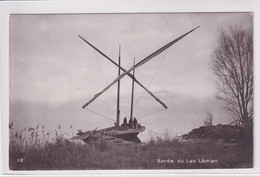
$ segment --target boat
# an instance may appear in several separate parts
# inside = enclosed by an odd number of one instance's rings
[[[109,60],[110,62],[118,67],[118,77],[104,89],[95,95],[92,99],[82,106],[83,110],[85,108],[98,97],[114,84],[117,83],[117,99],[116,122],[113,126],[106,128],[97,130],[97,128],[93,130],[84,132],[79,131],[76,136],[72,137],[72,140],[82,140],[86,143],[94,143],[102,141],[108,141],[119,145],[123,144],[125,145],[135,143],[141,143],[140,139],[138,138],[138,134],[146,130],[144,125],[138,124],[133,114],[133,110],[134,90],[135,83],[142,87],[145,91],[149,93],[152,97],[166,109],[167,109],[167,105],[157,97],[142,84],[135,76],[135,69],[144,64],[158,55],[176,43],[184,37],[198,28],[198,26],[177,38],[168,43],[151,54],[146,57],[136,64],[134,60],[134,65],[128,70],[124,69],[121,65],[121,59],[120,55],[121,51],[121,47],[119,45],[119,52],[118,63],[117,63],[88,41],[84,38],[82,36],[78,35],[80,39],[81,39],[95,50],[105,58]],[[129,123],[127,123],[126,117],[124,121],[120,126],[120,80],[127,75],[132,79],[132,86],[131,105],[131,109],[130,114]]]

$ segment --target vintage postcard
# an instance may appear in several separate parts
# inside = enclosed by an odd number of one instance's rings
[[[253,100],[254,96],[253,49],[253,13],[249,12],[231,13],[107,13],[43,14],[11,14],[9,18],[9,167],[10,171],[59,170],[109,170],[186,169],[250,169],[254,167],[253,159],[253,129],[254,117]]]

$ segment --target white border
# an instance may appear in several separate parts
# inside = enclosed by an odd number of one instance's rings
[[[259,95],[257,92],[259,89],[259,70],[256,69],[260,66],[258,60],[260,57],[258,47],[260,46],[259,42],[260,28],[260,1],[256,0],[171,0],[131,0],[95,0],[97,1],[89,0],[87,1],[53,1],[23,2],[19,1],[15,2],[0,2],[0,56],[0,69],[1,73],[0,82],[1,86],[0,103],[1,116],[0,123],[1,129],[0,134],[1,140],[0,153],[1,151],[0,164],[0,172],[4,175],[37,175],[44,176],[48,175],[77,176],[138,176],[167,176],[165,174],[179,176],[252,176],[259,176],[260,172],[260,131],[256,127],[260,125],[258,118],[259,112],[255,105],[254,139],[254,169],[229,169],[225,170],[221,169],[207,170],[137,170],[102,170],[68,171],[9,171],[8,154],[8,144],[9,140],[8,136],[9,106],[9,68],[9,52],[8,48],[9,44],[9,14],[24,14],[67,13],[125,13],[172,12],[254,12],[254,56],[255,92],[254,96],[256,105],[258,105]]]

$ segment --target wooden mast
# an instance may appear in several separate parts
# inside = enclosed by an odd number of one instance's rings
[[[117,97],[117,119],[116,126],[120,126],[120,80],[118,80],[118,84]],[[121,59],[121,45],[119,45],[119,53],[118,66],[119,64],[118,71],[118,76],[120,76]]]
[[[133,78],[132,81],[132,91],[131,102],[131,106],[130,119],[133,118],[133,106],[134,92],[134,76]],[[135,77],[135,69],[133,69],[133,77],[134,75]],[[134,66],[135,64],[135,57],[134,59]]]

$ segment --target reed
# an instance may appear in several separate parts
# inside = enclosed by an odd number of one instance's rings
[[[134,144],[130,146],[119,146],[103,141],[97,144],[87,144],[76,141],[71,141],[69,135],[62,131],[62,126],[57,126],[57,130],[50,132],[45,131],[44,126],[38,126],[25,129],[17,132],[14,128],[13,123],[10,123],[9,162],[10,170],[75,170],[98,169],[196,169],[219,168],[251,168],[253,165],[252,148],[240,142],[234,144],[220,143],[216,141],[207,140],[185,141],[171,137],[168,131],[163,137],[154,137],[144,144]],[[75,132],[71,126],[72,132]]]

